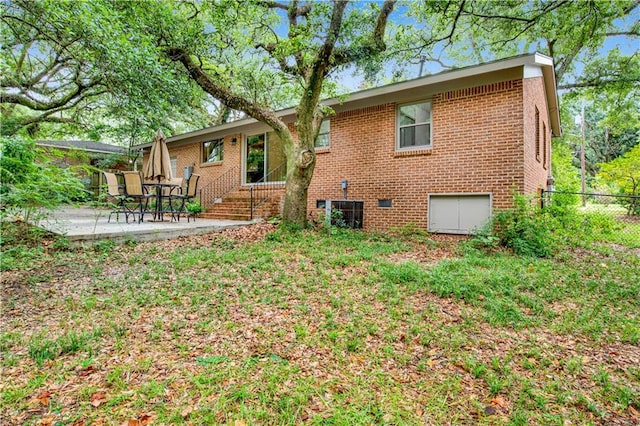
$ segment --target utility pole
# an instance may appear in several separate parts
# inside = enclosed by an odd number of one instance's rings
[[[581,150],[580,154],[581,172],[581,177],[582,199],[582,206],[585,207],[586,205],[586,194],[585,160],[585,107],[583,102],[581,113]]]

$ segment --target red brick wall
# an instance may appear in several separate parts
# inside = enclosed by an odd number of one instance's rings
[[[513,189],[524,190],[523,137],[523,89],[521,79],[437,94],[432,99],[432,118],[433,128],[431,149],[402,152],[395,152],[395,119],[396,105],[392,103],[339,114],[331,119],[331,147],[325,152],[319,152],[313,181],[309,189],[308,209],[317,215],[316,200],[342,198],[340,183],[345,178],[349,183],[347,198],[364,201],[364,226],[370,229],[382,229],[411,222],[423,228],[427,228],[427,194],[454,192],[489,192],[493,194],[493,207],[506,207],[510,205]],[[392,208],[378,208],[378,199],[392,199]]]
[[[227,135],[224,139],[223,161],[218,163],[202,163],[202,143],[211,139],[204,138],[199,142],[176,147],[168,145],[170,156],[177,158],[177,166],[178,178],[183,176],[184,167],[194,166],[194,174],[198,174],[202,176],[199,182],[199,188],[204,187],[207,183],[211,182],[216,178],[234,167],[238,167],[238,179],[240,179],[240,171],[242,138],[240,134]],[[236,144],[232,145],[232,138],[236,137]],[[148,159],[148,151],[144,158],[144,164]]]
[[[548,131],[548,118],[541,78],[506,81],[440,93],[432,96],[432,148],[412,151],[395,152],[396,103],[389,103],[340,113],[331,118],[331,143],[329,148],[318,151],[314,177],[309,188],[308,209],[311,216],[317,216],[316,199],[343,199],[341,180],[348,180],[347,198],[364,201],[364,226],[369,229],[381,229],[411,223],[427,229],[427,194],[434,193],[482,192],[492,194],[494,208],[510,207],[514,190],[521,193],[534,191],[546,183],[546,172],[535,158],[534,113],[536,104]],[[241,134],[225,136],[224,161],[217,165],[201,164],[201,142],[170,149],[171,156],[178,156],[179,176],[183,167],[196,163],[194,172],[202,175],[204,185],[231,168],[241,163]],[[378,199],[392,199],[392,208],[378,208]],[[235,146],[230,145],[233,136],[239,140]]]
[[[550,130],[548,108],[546,102],[542,77],[528,78],[523,80],[523,99],[524,123],[524,182],[525,180],[524,193],[534,193],[541,188],[545,188],[550,160]],[[536,134],[535,111],[536,107],[539,112],[538,128],[539,128],[539,142],[536,146]],[[544,129],[546,129],[546,145],[545,142]]]

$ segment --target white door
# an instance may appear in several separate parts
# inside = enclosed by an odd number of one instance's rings
[[[444,195],[436,194],[430,194],[428,198],[428,228],[430,232],[460,234],[471,234],[486,225],[491,216],[491,198],[490,194],[448,194]]]

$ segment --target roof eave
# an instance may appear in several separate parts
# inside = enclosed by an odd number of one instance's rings
[[[558,137],[562,135],[562,131],[560,121],[560,113],[555,74],[555,70],[552,58],[538,53],[534,55],[537,64],[541,65],[548,107],[550,123],[553,136]]]
[[[542,69],[553,135],[557,136],[561,135],[558,102],[556,88],[555,75],[552,58],[538,53],[513,57],[479,65],[446,71],[436,74],[357,92],[338,98],[331,98],[321,102],[328,106],[345,105],[349,103],[376,97],[438,84],[467,77],[530,65],[537,65]],[[257,119],[249,118],[240,120],[173,136],[167,139],[168,143],[181,141],[197,137],[239,128],[251,124],[257,123]],[[275,112],[279,118],[295,116],[296,108],[288,108]],[[149,148],[153,143],[138,144],[135,148]]]

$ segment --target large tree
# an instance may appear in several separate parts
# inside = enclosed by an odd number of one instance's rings
[[[0,107],[2,114],[2,135],[26,134],[37,137],[79,136],[120,141],[134,139],[139,141],[140,136],[151,132],[159,126],[184,130],[207,124],[207,114],[203,107],[204,96],[194,83],[174,67],[169,67],[155,60],[156,41],[151,34],[128,32],[126,16],[118,16],[110,2],[14,0],[3,4],[0,29],[3,42],[0,52]]]
[[[314,146],[322,121],[332,112],[320,103],[325,90],[325,82],[331,73],[357,61],[373,57],[386,49],[385,36],[389,16],[393,11],[395,0],[388,0],[381,4],[373,3],[349,8],[349,2],[303,3],[293,1],[286,4],[270,1],[245,2],[233,1],[191,4],[193,16],[200,15],[206,41],[203,49],[198,49],[191,39],[189,44],[184,43],[184,38],[176,38],[173,33],[164,33],[161,44],[167,57],[182,64],[191,77],[202,89],[233,109],[239,110],[269,125],[282,140],[287,160],[286,192],[283,216],[286,221],[304,226],[307,219],[307,190],[312,177],[316,161]],[[288,91],[297,113],[295,132],[274,112],[274,104],[269,97],[274,93],[266,88],[274,82],[293,86]],[[251,83],[242,85],[234,84],[234,78]],[[186,18],[179,26],[186,29],[190,18]],[[255,91],[250,89],[255,82]]]

